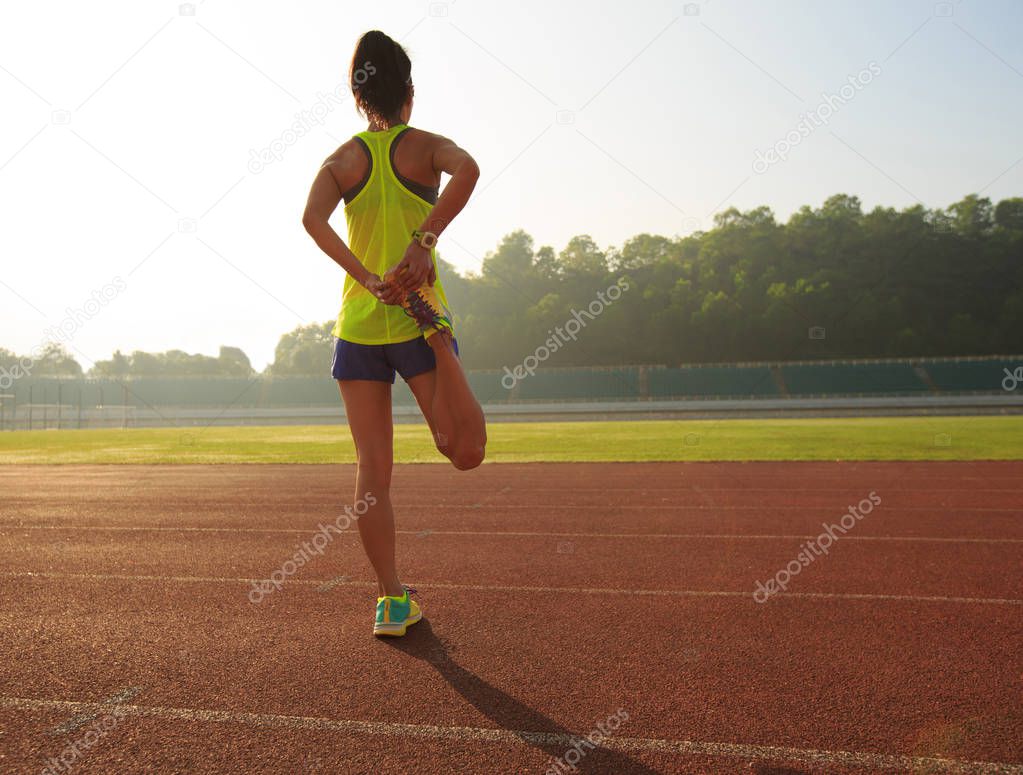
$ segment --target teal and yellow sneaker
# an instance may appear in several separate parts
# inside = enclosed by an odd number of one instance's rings
[[[413,319],[426,339],[440,331],[447,331],[453,333],[452,316],[450,312],[441,301],[434,287],[429,285],[424,285],[418,289],[407,293],[401,303],[401,307],[407,315]],[[387,282],[393,283],[397,281],[392,269],[382,278]]]
[[[406,314],[414,320],[426,339],[441,331],[453,332],[450,312],[444,307],[432,286],[425,285],[420,288],[407,294],[401,305]]]
[[[422,614],[420,607],[410,596],[415,590],[406,586],[403,596],[386,596],[378,598],[374,631],[374,635],[385,636],[401,636],[405,635],[407,627],[421,620]]]

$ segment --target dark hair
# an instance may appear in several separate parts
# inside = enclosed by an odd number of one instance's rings
[[[380,30],[373,30],[362,35],[357,44],[350,67],[349,78],[357,109],[368,119],[389,125],[399,122],[401,107],[414,92],[411,77],[411,62],[403,47]]]

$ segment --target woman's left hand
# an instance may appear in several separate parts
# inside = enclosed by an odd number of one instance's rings
[[[372,275],[365,281],[364,286],[383,303],[393,305],[399,305],[405,294],[399,285],[395,282],[387,280],[383,280],[376,275]]]

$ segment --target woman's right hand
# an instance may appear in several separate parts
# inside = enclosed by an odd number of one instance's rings
[[[377,274],[370,274],[366,279],[363,284],[367,289],[383,303],[391,305],[397,305],[401,303],[404,293],[400,286],[392,282],[382,280]]]

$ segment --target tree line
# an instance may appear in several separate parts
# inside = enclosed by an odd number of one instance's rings
[[[48,342],[28,354],[20,355],[0,346],[0,380],[5,376],[15,380],[23,376],[48,377],[66,377],[123,378],[139,376],[154,377],[192,376],[199,377],[247,377],[255,374],[248,357],[240,348],[222,346],[217,357],[172,350],[161,353],[134,352],[127,355],[117,351],[107,360],[97,361],[87,373],[62,343]]]
[[[864,213],[859,198],[839,193],[815,209],[806,205],[781,224],[767,206],[743,212],[733,208],[714,216],[714,228],[679,237],[641,234],[604,251],[588,235],[575,236],[560,253],[549,246],[536,247],[531,236],[522,230],[506,235],[475,271],[462,275],[441,259],[440,273],[452,308],[463,361],[468,368],[513,367],[531,354],[557,366],[738,362],[780,360],[979,355],[1023,352],[1023,197],[997,202],[972,194],[944,209],[878,207]],[[117,354],[91,368],[89,376],[235,376],[255,374],[246,356],[237,348],[224,347],[218,358],[180,352]],[[281,336],[268,375],[325,375],[329,372],[332,321],[299,327]],[[55,345],[42,371],[78,376],[82,367]],[[0,368],[19,357],[0,348]]]

